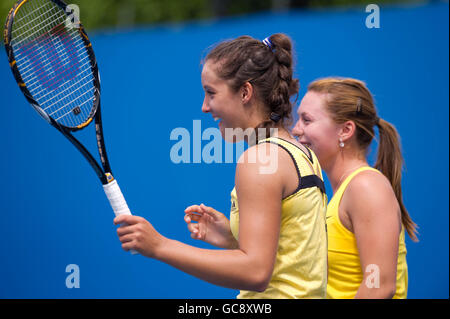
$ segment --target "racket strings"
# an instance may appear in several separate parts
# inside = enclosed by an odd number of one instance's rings
[[[60,16],[59,12],[54,12],[53,8],[46,12],[49,13],[53,13],[53,14],[50,16],[46,17],[44,21],[39,21],[40,16],[35,17],[32,21],[37,20],[38,20],[36,24],[33,27],[33,23],[30,21],[20,27],[23,28],[31,26],[30,28],[26,29],[23,33],[19,33],[22,37],[22,39],[15,44],[19,45],[26,41],[32,40],[32,39],[40,36],[42,31],[48,29],[48,27],[54,24],[56,19],[60,18]],[[46,20],[48,20],[48,24],[42,25]],[[31,35],[27,33],[32,32]]]
[[[47,105],[50,101],[54,100],[52,103],[43,108],[44,111],[46,111],[50,112],[52,106],[53,106],[60,102],[64,99],[66,92],[68,93],[67,94],[76,92],[76,91],[80,90],[85,86],[90,84],[90,82],[86,82],[81,85],[78,85],[83,82],[87,78],[92,76],[89,72],[88,74],[76,82],[72,84],[59,93],[61,94],[49,98],[47,101]],[[84,64],[88,64],[91,62],[89,61]],[[59,97],[61,97],[59,99],[55,100],[55,99]],[[72,91],[68,91],[68,90],[73,89]],[[49,94],[49,91],[48,93],[45,94]],[[41,97],[44,98],[45,96]]]
[[[52,106],[57,103],[56,102],[50,103],[52,104],[48,105],[47,104],[54,99],[60,97],[60,99],[56,101],[60,102],[63,99],[65,95],[63,94],[68,94],[73,91],[68,91],[69,89],[74,88],[77,86],[83,87],[82,86],[90,85],[92,83],[84,81],[86,79],[92,77],[92,73],[88,73],[88,74],[81,78],[81,79],[74,83],[69,86],[66,86],[71,82],[70,80],[63,83],[62,86],[64,86],[64,90],[62,90],[59,94],[54,96],[50,96],[46,101],[46,103],[47,106],[42,109],[46,111]],[[40,95],[40,99],[44,99],[47,96],[53,92],[50,91],[41,96]],[[40,90],[32,94],[37,96],[42,93],[43,93],[44,89]],[[86,60],[82,66],[83,67],[87,65],[90,65],[90,61],[88,59],[87,63]],[[85,82],[81,86],[80,82]],[[84,61],[88,58],[83,58]]]
[[[20,62],[19,63],[29,55],[30,51],[33,47],[35,45],[41,45],[44,49],[48,49],[51,44],[51,38],[49,34],[44,34],[39,38],[30,43],[34,45],[30,45],[25,46],[24,45],[25,49],[18,52],[18,56],[25,56],[22,58],[16,59],[16,62]],[[56,36],[65,35],[61,32],[63,32],[63,25],[61,25],[55,28],[59,31],[57,31],[50,35]],[[32,70],[31,66],[27,71],[25,68],[23,73],[24,75],[31,70]],[[61,46],[61,44],[58,45]]]
[[[53,68],[54,76],[41,84],[41,85],[46,86],[51,86],[50,81],[54,80],[60,70],[64,71],[63,77],[67,77],[71,75],[75,70],[75,68],[66,68],[68,63],[72,62],[75,49],[72,46],[66,49],[68,54],[64,59],[60,59],[58,54],[59,53],[55,52],[46,59],[50,61],[46,64],[58,64],[57,69]],[[41,62],[41,66],[34,70],[35,74],[35,81],[45,75],[46,70]],[[53,42],[53,38],[49,38],[49,42]],[[62,41],[62,45],[69,43]],[[49,48],[43,48],[51,50],[51,43]],[[58,47],[57,43],[54,48]],[[37,59],[33,59],[35,63]],[[63,63],[62,62],[67,59],[67,61]],[[35,85],[35,82],[31,83]]]
[[[92,116],[95,96],[94,79],[90,57],[78,28],[67,26],[68,15],[53,2],[45,0],[29,0],[17,11],[11,34],[11,43],[19,72],[30,93],[44,111],[57,122],[65,126],[74,128],[87,122]]]
[[[34,74],[30,76],[30,80],[29,85],[33,85],[38,81],[40,76],[44,74],[45,70],[53,64],[58,61],[58,58],[53,54],[53,61],[49,58],[44,61],[48,61],[44,64],[42,62],[40,67],[36,69],[31,66],[23,69],[23,76],[28,76],[32,71]],[[65,63],[59,66],[56,71],[61,68],[67,65],[70,61],[69,57],[67,56],[60,60],[60,61]],[[71,53],[71,56],[77,53],[73,51],[76,47],[78,51],[83,48],[82,44],[77,43],[74,48],[67,51]],[[87,55],[78,61],[80,62],[86,60],[90,63]],[[41,90],[36,92],[36,94],[42,93],[42,88]],[[62,44],[54,46],[58,49]],[[81,66],[84,67],[88,64],[86,63]],[[49,93],[48,91],[45,96]]]

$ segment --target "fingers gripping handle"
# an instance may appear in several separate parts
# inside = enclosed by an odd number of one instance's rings
[[[131,215],[130,211],[123,195],[116,180],[113,180],[107,184],[103,185],[104,190],[107,197],[111,205],[116,217],[123,214],[127,215]],[[131,254],[137,254],[136,250],[131,250]]]

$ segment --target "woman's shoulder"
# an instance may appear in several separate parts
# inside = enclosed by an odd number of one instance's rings
[[[390,182],[384,174],[378,170],[373,168],[369,169],[365,169],[357,173],[351,180],[348,185],[347,190],[350,191],[355,191],[359,192],[366,191],[371,191],[385,189],[392,189]]]
[[[250,147],[242,153],[238,161],[238,165],[241,164],[241,166],[261,166],[276,165],[282,161],[289,159],[289,152],[278,144],[276,143],[260,143]]]
[[[368,169],[360,172],[352,178],[345,191],[343,200],[343,204],[348,207],[347,211],[351,212],[355,208],[360,208],[363,210],[367,210],[371,207],[380,207],[387,203],[390,203],[396,200],[392,187],[386,176],[379,171],[374,169]]]
[[[290,155],[287,150],[280,147],[274,143],[260,143],[250,147],[242,153],[238,161],[236,169],[236,176],[241,175],[245,175],[249,177],[254,176],[259,180],[264,180],[269,181],[272,183],[277,183],[277,179],[281,184],[286,178],[286,171],[291,174],[293,169],[295,172],[295,166]]]

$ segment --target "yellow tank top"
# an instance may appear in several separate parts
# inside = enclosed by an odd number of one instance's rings
[[[382,174],[378,170],[366,166],[356,170],[347,177],[333,196],[328,205],[326,221],[328,233],[328,275],[327,298],[345,299],[350,298],[354,298],[363,279],[356,239],[353,233],[343,226],[339,218],[338,212],[340,203],[345,190],[352,179],[359,173],[366,170],[372,170]],[[404,227],[403,226],[399,238],[399,248],[397,268],[397,275],[396,292],[393,298],[406,298],[408,281]]]
[[[296,192],[282,200],[281,220],[279,240],[275,264],[271,280],[266,290],[260,293],[251,291],[241,291],[237,298],[262,299],[318,298],[325,298],[326,294],[327,264],[327,248],[326,223],[325,219],[327,198],[324,188],[320,165],[314,153],[305,154],[299,147],[287,141],[274,137],[260,141],[259,143],[267,142],[277,144],[288,152],[295,163],[300,182]],[[238,240],[239,226],[239,214],[238,201],[235,188],[231,191],[231,201],[230,226],[234,237]]]

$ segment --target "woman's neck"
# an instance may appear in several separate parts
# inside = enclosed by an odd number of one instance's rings
[[[296,140],[287,130],[282,127],[276,127],[277,131],[275,132],[277,133],[272,136],[274,137],[278,137],[282,139],[289,140]]]
[[[297,141],[286,129],[281,126],[278,126],[273,128],[269,128],[270,131],[271,129],[270,136],[271,137],[276,137],[293,142],[297,142]],[[251,136],[245,135],[245,142],[250,145],[254,145],[251,143],[256,143],[255,138],[255,133],[258,133],[254,131],[254,134],[250,135]],[[258,128],[254,130],[262,130],[262,132],[263,132],[268,129],[262,128]],[[262,133],[258,132],[260,134]]]
[[[335,193],[344,180],[353,172],[357,169],[368,165],[366,158],[361,158],[361,156],[350,156],[342,153],[337,156],[333,162],[327,165],[323,168],[328,178],[334,193]]]

